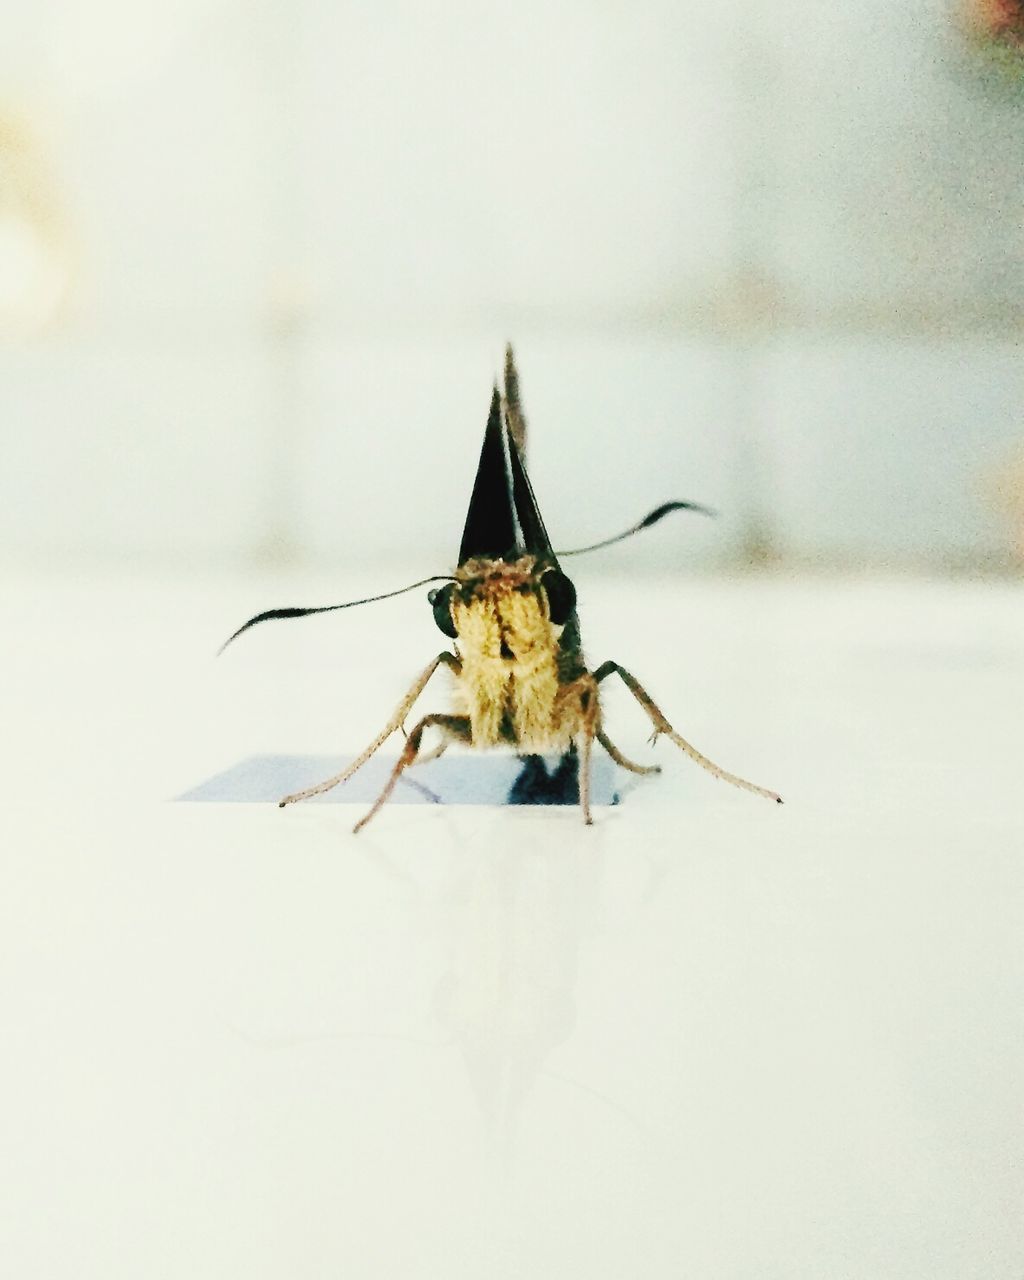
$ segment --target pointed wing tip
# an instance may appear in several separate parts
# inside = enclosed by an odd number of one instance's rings
[[[494,438],[502,433],[504,421],[504,410],[502,394],[496,378],[492,386],[492,393],[485,432],[485,438]]]

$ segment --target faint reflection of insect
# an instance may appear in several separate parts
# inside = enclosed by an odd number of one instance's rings
[[[393,592],[339,605],[272,609],[250,619],[229,638],[224,647],[250,627],[266,620],[307,616],[383,599],[438,581],[446,584],[427,593],[437,626],[453,643],[454,652],[441,651],[418,677],[380,733],[342,773],[279,801],[281,807],[322,793],[348,780],[404,723],[416,701],[439,666],[448,666],[456,680],[456,712],[425,714],[407,734],[404,748],[379,798],[353,829],[358,832],[386,802],[403,772],[418,760],[437,758],[454,741],[478,749],[510,747],[523,757],[551,752],[577,757],[579,802],[585,823],[590,824],[590,755],[595,738],[619,766],[637,774],[658,773],[660,768],[629,761],[607,736],[602,721],[598,688],[607,677],[618,674],[653,724],[652,744],[662,734],[715,777],[781,804],[779,795],[722,770],[677,733],[633,674],[613,660],[589,670],[582,654],[575,588],[561,568],[546,531],[525,466],[526,430],[512,348],[506,350],[504,396],[495,385],[455,574],[432,576]],[[624,533],[561,555],[579,554],[621,541],[679,508],[710,512],[696,504],[676,501],[661,505]],[[439,730],[441,743],[428,757],[418,756],[426,730]]]

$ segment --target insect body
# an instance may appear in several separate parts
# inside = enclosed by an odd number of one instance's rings
[[[539,575],[534,557],[524,556],[510,564],[472,560],[460,571],[448,602],[461,665],[457,694],[469,720],[472,743],[480,748],[509,743],[529,752],[569,748],[573,738],[567,718],[570,684],[566,682],[567,667],[559,640],[567,619],[553,610],[549,589],[559,576],[555,569]]]
[[[589,824],[589,762],[595,739],[624,768],[639,774],[659,771],[626,759],[606,735],[601,720],[599,685],[611,675],[619,675],[651,720],[655,739],[663,734],[716,777],[780,803],[779,795],[723,771],[679,736],[635,677],[614,661],[589,671],[582,654],[574,585],[561,569],[543,523],[524,463],[526,425],[518,395],[518,379],[510,347],[506,359],[504,398],[495,386],[456,571],[428,594],[437,626],[453,643],[454,652],[443,650],[424,670],[376,738],[342,773],[280,801],[281,806],[321,793],[347,780],[400,728],[437,668],[447,666],[456,677],[455,713],[427,714],[408,733],[403,751],[380,797],[355,828],[357,832],[383,806],[404,770],[417,761],[426,730],[439,730],[442,742],[429,758],[435,758],[454,741],[479,749],[505,746],[525,755],[553,752],[578,755],[579,797],[584,820]],[[343,606],[273,610],[250,619],[231,639],[258,622],[349,607]],[[650,525],[670,511],[695,505],[669,502],[624,534],[596,545],[606,545]]]

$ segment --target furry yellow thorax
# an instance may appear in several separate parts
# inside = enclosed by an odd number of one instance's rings
[[[457,648],[462,667],[458,695],[471,720],[474,745],[484,747],[510,743],[534,752],[566,747],[574,727],[564,724],[560,710],[558,660],[558,640],[562,629],[551,624],[546,598],[536,579],[534,557],[526,556],[514,563],[475,560],[460,566],[457,577],[462,587],[453,600],[452,616],[458,635]]]

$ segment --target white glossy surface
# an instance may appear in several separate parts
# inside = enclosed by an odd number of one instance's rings
[[[171,804],[166,798],[248,753],[358,750],[437,646],[427,607],[418,597],[343,617],[269,627],[214,664],[215,645],[255,607],[323,597],[326,584],[4,581],[4,700],[0,1218],[5,1274],[21,1277],[680,1277],[1019,1277],[1022,1257],[1022,909],[1021,712],[1024,707],[1024,617],[1019,587],[764,581],[622,584],[578,574],[590,658],[618,657],[650,686],[680,730],[724,764],[784,792],[783,810],[722,787],[659,744],[664,771],[585,831],[572,811],[389,808],[357,839],[347,831],[355,809]],[[621,746],[643,754],[644,725],[624,694],[610,693],[607,714]],[[333,599],[362,583],[330,584]]]

